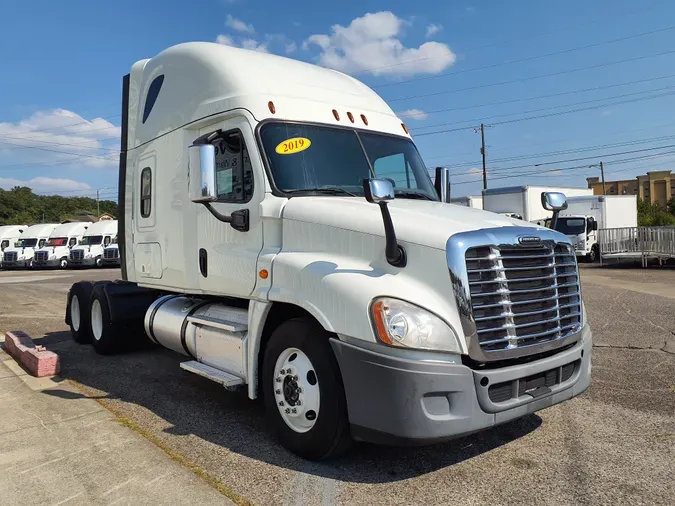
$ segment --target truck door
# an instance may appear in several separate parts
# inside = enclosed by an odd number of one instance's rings
[[[216,149],[216,188],[219,200],[210,204],[213,210],[222,215],[228,216],[235,211],[248,210],[249,218],[249,231],[237,231],[228,223],[223,222],[213,215],[206,206],[198,205],[197,212],[197,254],[191,258],[198,258],[197,270],[200,281],[199,286],[203,291],[233,296],[248,296],[254,291],[257,275],[257,259],[263,244],[263,237],[260,213],[260,205],[265,195],[264,172],[251,127],[244,118],[238,117],[200,130],[200,136],[218,129],[223,131],[222,137],[214,142]]]

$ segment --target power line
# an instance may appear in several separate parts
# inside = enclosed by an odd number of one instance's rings
[[[103,139],[93,139],[89,140],[79,143],[64,143],[49,141],[40,140],[31,138],[11,137],[4,136],[0,136],[0,143],[5,143],[1,139],[22,140],[26,140],[26,141],[42,143],[53,145],[82,147],[94,150],[102,150],[119,153],[119,149],[114,149],[102,147],[86,146],[85,144],[93,142],[103,142],[111,140],[120,140],[116,137],[109,138]],[[32,146],[21,145],[24,148],[31,148]]]
[[[18,144],[11,143],[4,141],[0,141],[1,144],[4,144],[19,147],[39,150],[44,151],[57,153],[71,155],[79,157],[91,158],[107,160],[111,160],[111,158],[107,158],[99,156],[93,155],[89,155],[78,153],[67,152],[61,151],[45,148],[34,146],[25,146]]]
[[[74,123],[53,127],[38,129],[25,130],[24,133],[43,132],[62,129],[83,124],[90,124],[94,121],[98,119],[107,120],[113,118],[120,117],[122,114],[117,114],[99,118],[94,118],[94,120],[87,120],[81,121]],[[94,131],[105,129],[109,129],[112,127],[106,127],[101,129],[89,130]],[[114,128],[119,128],[118,126]]]
[[[463,74],[471,72],[495,68],[507,65],[511,65],[559,55],[561,55],[614,43],[651,35],[675,29],[675,25],[667,27],[631,35],[606,41],[574,47],[554,52],[503,62],[451,72],[444,73],[431,76],[425,76],[414,78],[408,80],[374,86],[375,89],[379,88],[416,82]]]
[[[393,102],[423,98],[448,94],[464,91],[469,91],[497,86],[524,82],[562,75],[611,66],[619,64],[625,63],[663,56],[675,53],[675,49],[663,52],[624,59],[572,69],[510,80],[484,84],[480,85],[437,92],[413,96],[403,97],[386,100],[390,103]]]

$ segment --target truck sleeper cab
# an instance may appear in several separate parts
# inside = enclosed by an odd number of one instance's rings
[[[92,266],[103,267],[103,260],[104,248],[108,246],[111,242],[113,237],[117,234],[118,224],[117,220],[106,220],[92,223],[84,234],[78,246],[71,249],[68,258],[68,265],[72,267]]]
[[[26,228],[14,245],[5,249],[3,253],[3,269],[26,268],[33,268],[34,254],[36,250],[42,248],[47,242],[51,233],[59,224],[38,224]]]
[[[0,226],[0,267],[1,269],[5,250],[15,245],[23,231],[28,227],[25,225],[8,225],[4,226]]]
[[[184,43],[135,64],[123,81],[119,232],[122,279],[114,282],[77,282],[70,288],[65,319],[76,342],[89,343],[101,354],[115,353],[146,341],[185,356],[179,367],[231,388],[245,387],[251,400],[262,397],[270,423],[283,446],[307,459],[326,459],[342,453],[352,440],[423,444],[460,436],[517,418],[581,394],[590,384],[591,332],[584,313],[577,266],[570,241],[565,235],[519,220],[447,203],[447,171],[439,170],[434,184],[405,126],[384,101],[364,84],[342,73],[285,58],[211,43]],[[558,213],[565,202],[545,194],[547,210]]]
[[[35,252],[33,260],[33,268],[58,267],[64,270],[68,265],[68,259],[71,249],[78,245],[90,224],[82,222],[76,223],[65,223],[58,226],[53,230],[46,244]]]

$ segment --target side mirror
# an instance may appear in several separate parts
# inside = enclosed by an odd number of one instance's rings
[[[199,145],[192,145],[188,147],[189,159],[189,193],[191,201],[197,203],[217,201],[216,179],[215,146],[211,144],[201,144]]]
[[[363,182],[364,195],[367,201],[379,205],[381,212],[384,226],[385,236],[385,257],[390,265],[401,268],[405,267],[407,263],[407,257],[404,249],[398,244],[393,224],[387,203],[395,198],[393,186],[390,181],[379,179],[364,179]]]
[[[365,179],[363,183],[365,199],[369,202],[378,204],[381,202],[392,200],[395,198],[393,186],[390,181],[382,179]]]
[[[444,167],[436,167],[435,172],[435,180],[434,185],[440,201],[446,203],[450,202],[449,169]]]
[[[546,210],[553,211],[559,211],[567,209],[568,206],[565,194],[558,192],[542,192],[541,199],[542,205]]]
[[[594,220],[593,220],[592,224],[593,228],[592,227],[593,231],[597,231],[598,229],[598,222]]]

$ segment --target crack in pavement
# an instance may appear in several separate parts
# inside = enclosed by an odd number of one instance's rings
[[[659,348],[655,347],[642,347],[630,345],[614,345],[602,343],[594,343],[592,348],[619,349],[629,350],[644,351],[652,351],[663,352],[668,354],[675,355],[675,346],[673,349],[669,349],[669,341],[665,340],[663,346]]]

